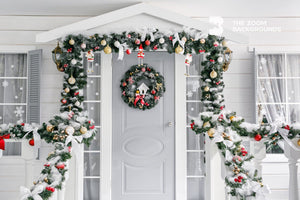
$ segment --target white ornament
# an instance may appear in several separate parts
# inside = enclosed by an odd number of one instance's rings
[[[82,43],[81,46],[82,49],[85,49],[86,48],[86,44],[84,43]]]
[[[97,96],[100,94],[97,92],[94,94]]]
[[[216,60],[220,63],[224,62],[223,61],[223,57],[220,57]]]
[[[75,104],[75,106],[79,107],[80,106],[80,102],[78,101],[76,101]]]
[[[21,107],[23,106],[18,106],[20,107],[16,107],[16,110],[14,112],[17,118],[18,117],[22,117],[22,116],[24,112],[23,108]]]
[[[92,84],[95,82],[92,80],[89,82]]]
[[[18,99],[18,96],[13,97],[16,99]]]
[[[165,42],[164,38],[160,38],[159,41],[160,44],[163,44]]]
[[[11,65],[11,68],[14,68],[14,65]]]
[[[114,46],[118,48],[120,46],[120,42],[119,41],[115,41],[114,44]]]
[[[20,87],[21,92],[23,89],[23,87]]]
[[[4,88],[8,86],[9,85],[8,81],[4,80],[2,83],[2,85]]]
[[[71,62],[72,65],[74,65],[78,62],[77,61],[76,59],[72,59]]]
[[[70,135],[73,135],[75,131],[75,129],[71,126],[67,126],[65,130],[66,133]]]
[[[94,110],[94,107],[91,107],[90,110]]]
[[[2,120],[2,116],[0,116],[0,120]]]

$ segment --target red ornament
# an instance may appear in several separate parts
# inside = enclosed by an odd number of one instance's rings
[[[152,93],[153,95],[157,93],[156,92],[154,89],[151,91],[151,95]]]
[[[219,85],[221,82],[221,81],[219,81],[215,83],[217,84],[215,85]]]
[[[169,39],[170,40],[172,41],[173,40],[173,36],[170,36]]]
[[[51,192],[54,192],[55,190],[55,188],[51,187],[46,187],[46,191],[47,190]]]
[[[145,43],[146,46],[149,46],[151,42],[148,40],[146,40]]]
[[[124,87],[128,84],[125,82],[123,82],[122,85]]]
[[[142,67],[141,70],[143,72],[147,71],[146,70],[145,67]]]
[[[140,44],[140,40],[138,39],[136,39],[135,42],[135,44],[139,45]]]
[[[67,101],[66,99],[62,99],[61,101],[64,105],[65,103],[66,105]]]
[[[199,53],[205,53],[205,50],[203,50],[199,49]]]
[[[149,106],[149,103],[145,102],[145,105],[148,106]]]
[[[220,110],[223,110],[224,108],[224,106],[222,106],[221,105]]]
[[[131,50],[129,49],[127,49],[126,52],[126,54],[129,54],[127,55],[131,54]]]
[[[131,38],[131,35],[129,34],[126,36],[129,38]]]
[[[157,50],[158,48],[156,44],[153,48],[153,50]]]
[[[212,59],[210,59],[210,62],[214,62],[214,60]]]
[[[254,139],[257,141],[259,141],[263,138],[262,137],[260,134],[256,134],[258,135],[255,135]]]
[[[93,49],[97,50],[100,49],[100,48],[101,47],[97,46]]]
[[[79,92],[75,92],[74,95],[75,96],[79,95]]]
[[[29,141],[29,145],[32,146],[34,146],[34,139],[30,139]]]
[[[68,64],[64,64],[64,67],[67,68],[68,66]]]
[[[89,127],[91,128],[89,129],[94,129],[95,127],[95,125],[93,125]]]
[[[57,169],[64,169],[65,167],[66,166],[62,163],[63,164],[59,164],[55,166]]]
[[[147,67],[147,69],[150,73],[151,69]]]
[[[23,126],[26,124],[24,123],[19,124],[22,126]]]
[[[88,121],[89,124],[91,124],[91,121]]]
[[[284,128],[287,130],[290,130],[290,126],[288,125],[287,124]]]
[[[46,163],[48,164],[44,164],[45,167],[50,167],[50,164]]]

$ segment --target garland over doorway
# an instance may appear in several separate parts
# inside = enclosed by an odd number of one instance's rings
[[[286,126],[279,125],[275,131],[268,126],[253,125],[243,122],[242,118],[236,117],[235,113],[225,110],[224,99],[222,92],[224,88],[223,77],[224,52],[227,48],[224,42],[224,38],[212,35],[204,36],[198,31],[192,30],[173,33],[164,33],[157,30],[146,30],[139,32],[133,31],[103,35],[96,34],[89,37],[81,35],[69,35],[64,38],[62,52],[60,70],[65,72],[63,86],[61,94],[61,113],[48,122],[41,125],[31,125],[23,123],[5,125],[1,125],[0,142],[4,142],[7,137],[19,139],[23,138],[36,140],[40,138],[54,145],[55,151],[50,153],[39,178],[30,189],[22,188],[22,199],[36,200],[40,199],[47,200],[56,189],[61,189],[65,183],[68,166],[67,160],[71,158],[71,148],[76,154],[76,147],[81,143],[89,144],[95,135],[96,131],[92,121],[88,120],[87,113],[83,112],[83,89],[86,85],[86,76],[82,63],[82,52],[87,52],[87,59],[93,62],[93,52],[102,51],[108,54],[114,52],[119,53],[119,59],[123,58],[124,52],[130,54],[142,45],[145,51],[166,50],[170,53],[186,54],[186,65],[188,66],[191,60],[191,53],[204,54],[207,59],[201,63],[203,67],[201,75],[203,81],[202,92],[202,100],[207,112],[201,113],[200,118],[192,122],[191,127],[197,134],[207,134],[215,142],[224,158],[227,169],[227,176],[225,180],[229,194],[240,199],[245,199],[250,196],[263,199],[268,189],[261,183],[261,178],[256,176],[255,168],[250,165],[251,156],[241,144],[241,136],[248,136],[260,141],[263,137],[272,139],[272,144],[281,139],[280,132],[285,132],[289,138],[299,135],[300,131]]]

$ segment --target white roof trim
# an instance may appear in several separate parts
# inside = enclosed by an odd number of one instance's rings
[[[177,24],[181,24],[186,27],[193,28],[202,31],[208,30],[216,26],[205,22],[204,22],[170,11],[163,9],[144,3],[140,3],[135,5],[127,7],[110,12],[101,15],[77,22],[48,31],[42,33],[36,34],[36,42],[48,42],[64,36],[69,34],[87,31],[88,30],[126,18],[141,14],[146,14],[160,18]],[[222,35],[227,39],[235,42],[242,43],[248,43],[248,37],[242,34],[234,32],[225,28]]]

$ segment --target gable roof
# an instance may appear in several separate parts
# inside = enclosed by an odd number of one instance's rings
[[[214,25],[191,18],[168,10],[163,9],[144,3],[138,3],[140,4],[133,5],[97,16],[93,17],[77,22],[48,31],[42,33],[36,34],[36,42],[48,42],[62,37],[66,35],[79,32],[83,32],[97,27],[130,17],[135,16],[141,14],[145,14],[156,17],[171,22],[184,26],[202,31],[204,32],[215,27]],[[230,30],[224,28],[223,35],[226,39],[236,42],[241,43],[248,43],[248,37],[242,34],[234,32]]]

